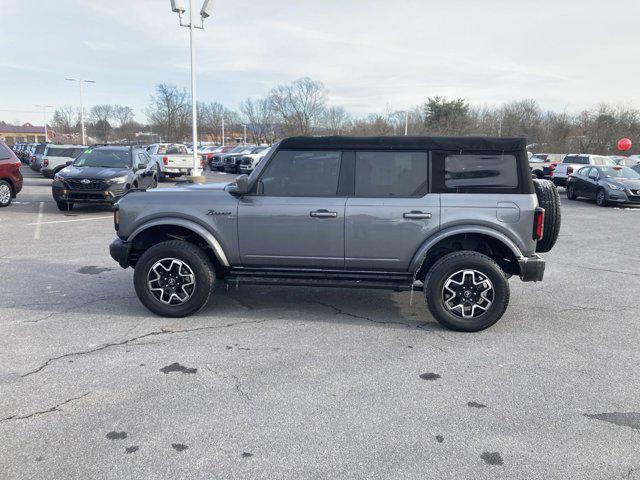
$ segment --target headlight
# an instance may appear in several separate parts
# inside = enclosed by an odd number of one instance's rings
[[[608,187],[614,190],[623,191],[625,190],[625,188],[608,182],[605,182]]]
[[[108,182],[111,184],[120,184],[125,183],[128,181],[128,177],[126,176],[121,176],[123,177],[118,177],[110,179]]]

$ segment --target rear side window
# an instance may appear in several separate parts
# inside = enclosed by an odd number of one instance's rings
[[[578,171],[577,173],[584,176],[588,176],[588,175],[590,168],[588,167],[584,167],[579,170]]]
[[[356,152],[355,181],[355,197],[412,197],[423,196],[427,193],[428,185],[428,165],[426,152]]]
[[[512,189],[518,187],[518,170],[516,156],[509,154],[499,155],[465,154],[457,154],[455,155],[447,155],[445,159],[445,187],[449,189],[469,189],[482,188],[501,189]]]
[[[47,146],[48,145],[42,144],[38,144],[40,145],[37,145],[35,150],[35,154],[43,154]]]
[[[338,152],[324,151],[313,152],[309,151],[280,151],[269,163],[259,181],[258,192],[265,196],[336,196],[338,187],[342,153]]]
[[[53,147],[49,147],[46,153],[47,156],[56,157],[67,157],[69,152],[70,152],[70,149],[66,148]]]
[[[4,145],[0,144],[0,160],[6,160],[12,158],[12,156],[10,152]]]

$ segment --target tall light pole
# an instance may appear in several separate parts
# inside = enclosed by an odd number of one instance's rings
[[[67,81],[77,82],[79,86],[80,98],[80,107],[81,127],[82,141],[82,145],[86,145],[86,134],[84,116],[83,89],[83,83],[91,83],[95,84],[96,82],[92,80],[76,79],[70,78],[66,78]]]
[[[225,144],[225,119],[223,115],[222,120],[222,145],[224,148]]]
[[[405,136],[408,136],[408,130],[409,114],[409,110],[405,111]]]
[[[35,105],[36,108],[41,108],[43,112],[44,120],[44,124],[45,142],[49,143],[49,139],[47,125],[48,117],[47,113],[47,109],[52,108],[54,107],[50,105]]]
[[[186,10],[185,0],[170,0],[172,11],[178,13],[180,26],[189,28],[190,34],[190,50],[191,72],[191,90],[192,112],[192,119],[193,165],[192,176],[194,181],[204,181],[198,157],[197,148],[198,143],[197,134],[196,72],[196,63],[194,39],[194,32],[196,28],[204,30],[204,22],[205,18],[209,17],[213,8],[213,0],[205,0],[200,12],[201,20],[201,25],[195,25],[193,19],[193,0],[188,0],[189,4],[189,23],[184,25],[182,17]]]

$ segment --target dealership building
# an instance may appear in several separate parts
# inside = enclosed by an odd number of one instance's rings
[[[29,123],[26,123],[22,125],[13,125],[0,121],[0,140],[4,141],[7,145],[12,145],[18,142],[46,142],[45,127],[43,126],[35,126]]]

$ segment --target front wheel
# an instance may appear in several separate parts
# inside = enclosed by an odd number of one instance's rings
[[[162,317],[184,317],[194,313],[205,307],[209,300],[215,281],[214,269],[209,259],[203,250],[196,246],[185,241],[165,241],[154,246],[143,253],[136,265],[134,275],[134,282],[135,290],[140,301],[152,312]]]
[[[73,209],[74,204],[72,203],[67,202],[63,201],[57,201],[56,203],[59,210],[62,211],[69,211]]]
[[[608,201],[604,189],[600,189],[597,191],[596,198],[596,203],[598,206],[605,207],[608,205]]]
[[[473,251],[459,251],[447,255],[437,261],[429,271],[424,283],[427,306],[435,319],[446,328],[457,331],[468,332],[477,332],[490,327],[502,317],[509,303],[510,291],[506,275],[493,259],[487,256]]]
[[[6,181],[2,180],[0,183],[0,207],[6,207],[10,205],[12,201],[12,189],[10,184]]]

